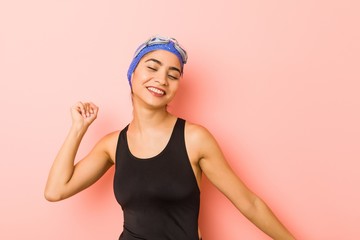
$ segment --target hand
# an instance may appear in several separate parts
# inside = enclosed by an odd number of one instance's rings
[[[96,119],[98,111],[99,108],[94,104],[92,102],[88,102],[82,103],[83,102],[78,102],[73,106],[71,107],[71,111],[73,126],[77,126],[81,129],[83,128],[87,129],[94,120]]]

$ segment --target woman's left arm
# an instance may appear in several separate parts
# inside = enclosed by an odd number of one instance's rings
[[[269,236],[276,240],[295,239],[294,237],[277,218],[263,200],[262,200],[245,185],[233,171],[227,162],[219,146],[214,138],[205,128],[193,124],[192,130],[189,137],[193,143],[197,142],[199,157],[199,165],[201,169],[210,181],[214,185],[233,203],[240,212],[261,230]]]

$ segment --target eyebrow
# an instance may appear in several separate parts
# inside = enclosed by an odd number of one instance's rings
[[[152,61],[160,65],[161,66],[164,64],[160,61],[156,59],[152,58],[149,59],[144,62],[147,62]],[[180,73],[181,75],[181,73],[180,69],[179,69],[175,67],[172,66],[168,69],[173,70],[174,70]]]

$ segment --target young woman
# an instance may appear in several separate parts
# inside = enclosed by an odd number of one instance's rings
[[[91,124],[97,117],[98,107],[90,102],[78,102],[71,108],[72,126],[51,168],[45,190],[45,198],[50,201],[58,201],[69,197],[88,187],[98,180],[111,166],[115,164],[114,190],[116,198],[124,212],[124,229],[119,239],[124,240],[142,239],[153,240],[196,240],[201,239],[198,223],[200,196],[200,185],[202,173],[233,203],[240,212],[264,232],[274,239],[294,239],[290,232],[285,228],[261,199],[248,189],[229,167],[215,139],[204,127],[188,122],[169,113],[166,108],[177,92],[187,58],[186,52],[173,38],[153,37],[138,48],[128,71],[128,78],[131,89],[133,106],[133,119],[123,130],[108,134],[97,143],[87,156],[74,165],[74,160],[82,138]]]

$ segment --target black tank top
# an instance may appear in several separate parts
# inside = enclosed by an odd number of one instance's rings
[[[127,132],[128,126],[123,129],[120,133],[117,146],[114,182],[114,191],[116,199],[121,206],[124,214],[124,226],[123,231],[119,239],[124,240],[198,240],[198,221],[200,198],[200,192],[186,150],[184,134],[185,120],[178,118],[174,127],[169,141],[164,149],[157,156],[146,159],[140,159],[131,154],[129,149],[127,139]]]

